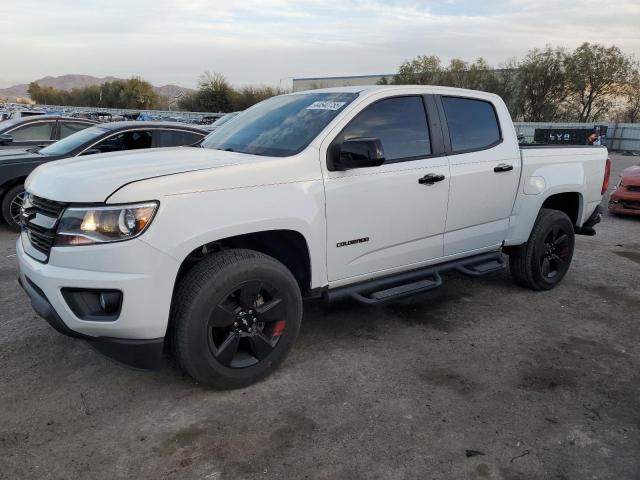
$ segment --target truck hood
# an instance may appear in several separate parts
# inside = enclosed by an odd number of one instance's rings
[[[60,202],[103,202],[116,190],[126,184],[146,179],[193,171],[224,167],[238,163],[245,155],[223,151],[193,147],[174,147],[91,155],[70,158],[41,165],[30,174],[25,183],[26,190],[35,195]]]

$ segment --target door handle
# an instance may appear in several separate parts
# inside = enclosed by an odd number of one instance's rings
[[[504,172],[513,170],[513,165],[503,163],[499,163],[494,169],[494,172]]]
[[[443,181],[445,178],[445,176],[441,174],[429,173],[419,179],[419,183],[423,185],[431,185],[437,182]]]

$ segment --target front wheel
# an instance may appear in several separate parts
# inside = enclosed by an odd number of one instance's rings
[[[201,384],[221,389],[230,389],[243,387],[261,380],[274,370],[288,354],[299,331],[302,314],[302,301],[299,286],[290,271],[279,261],[255,251],[238,249],[220,252],[207,257],[189,271],[181,281],[175,296],[172,318],[174,356],[182,368]]]
[[[555,287],[562,279],[568,271],[573,255],[575,243],[575,235],[573,225],[570,219],[564,212],[550,209],[541,209],[527,243],[514,248],[509,255],[510,270],[515,282],[522,286],[536,290],[548,290]]]
[[[20,231],[20,224],[21,208],[24,200],[25,192],[23,185],[17,185],[8,190],[4,196],[1,203],[2,216],[11,229],[15,231]]]

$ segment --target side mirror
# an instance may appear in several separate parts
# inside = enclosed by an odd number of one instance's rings
[[[10,145],[13,141],[13,139],[11,135],[7,134],[0,134],[0,145],[7,146],[5,145]]]
[[[352,138],[354,139],[345,140],[337,149],[331,170],[345,170],[349,169],[379,166],[383,164],[385,160],[384,151],[381,140],[377,138]]]

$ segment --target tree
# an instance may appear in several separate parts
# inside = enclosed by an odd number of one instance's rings
[[[618,109],[616,117],[616,121],[627,123],[635,123],[640,122],[640,72],[636,69],[631,80],[623,89],[622,99],[623,99],[625,105]]]
[[[285,93],[285,91],[275,87],[267,86],[245,86],[235,91],[232,97],[232,109],[235,111],[243,110],[268,98]]]
[[[199,81],[199,89],[194,93],[187,95],[180,99],[179,104],[180,108],[192,111],[221,112],[228,112],[232,111],[232,98],[234,94],[233,88],[221,74],[215,73],[205,72]]]
[[[41,104],[119,108],[134,109],[147,109],[154,108],[158,104],[160,97],[153,89],[151,84],[138,78],[132,78],[127,80],[116,80],[99,85],[93,85],[80,88],[75,88],[70,91],[56,89],[51,87],[43,87],[36,83],[31,83],[28,90],[30,97],[36,102]]]
[[[608,47],[598,44],[585,43],[580,46],[568,57],[566,62],[568,87],[570,95],[567,107],[568,115],[580,122],[592,122],[598,120],[611,109],[613,97],[621,95],[632,78],[635,67],[633,59],[629,56],[622,53],[618,47],[614,46]]]
[[[190,111],[211,112],[226,112],[243,110],[267,98],[284,93],[285,91],[275,87],[265,86],[246,86],[235,90],[221,74],[207,72],[200,78],[198,91],[183,95],[178,102],[179,108]]]
[[[440,58],[432,55],[433,56],[419,56],[412,60],[408,60],[402,63],[397,74],[393,80],[393,84],[408,84],[435,85],[440,84],[443,71]]]
[[[117,80],[103,83],[97,95],[101,94],[102,102],[98,101],[99,106],[109,106],[113,108],[142,109],[149,109],[154,107],[159,102],[159,96],[155,92],[151,84],[136,77],[126,80]]]
[[[551,121],[557,117],[560,107],[568,96],[566,68],[567,54],[562,48],[553,48],[548,46],[543,50],[536,49],[530,50],[518,67],[518,79],[520,94],[522,99],[521,103],[523,120],[532,122]]]
[[[513,119],[522,119],[524,115],[523,98],[521,88],[521,80],[519,70],[519,64],[516,58],[512,58],[500,65],[494,70],[489,71],[486,78],[486,82],[483,89],[489,92],[499,95],[505,103]]]

